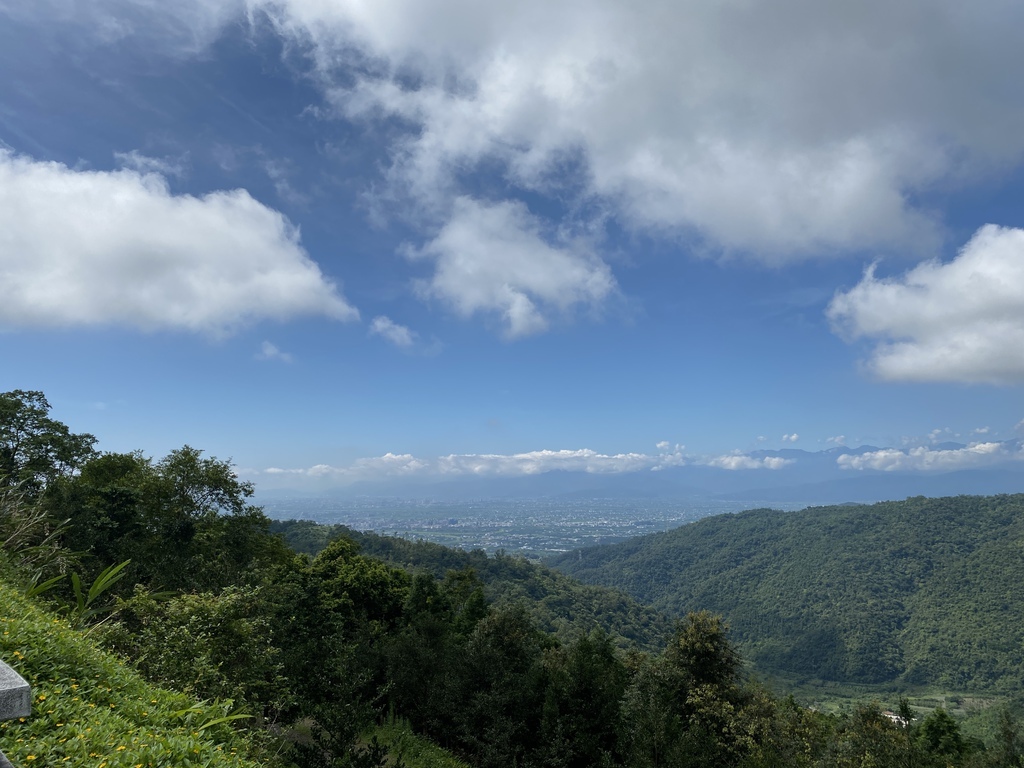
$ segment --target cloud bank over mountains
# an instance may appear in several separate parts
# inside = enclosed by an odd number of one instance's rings
[[[981,442],[954,448],[932,448],[924,446],[907,449],[883,449],[859,454],[845,454],[837,457],[837,465],[843,469],[892,471],[952,471],[995,466],[1024,461],[1024,451],[1018,441],[1001,442]]]
[[[569,473],[593,475],[636,475],[685,470],[696,478],[706,477],[707,471],[719,470],[731,473],[786,475],[788,470],[799,473],[800,481],[805,482],[868,472],[893,474],[902,473],[936,474],[979,469],[1007,468],[1024,472],[1024,446],[1017,440],[972,443],[968,445],[944,444],[906,448],[837,447],[818,452],[790,449],[741,452],[715,456],[687,454],[681,446],[666,449],[657,454],[630,453],[604,454],[589,449],[567,450],[543,450],[514,454],[455,454],[429,459],[407,454],[393,454],[361,459],[347,466],[317,465],[309,468],[248,470],[247,474],[267,481],[271,487],[281,482],[303,484],[311,481],[319,488],[334,484],[344,486],[365,481],[417,478],[428,481],[535,477],[551,473]]]

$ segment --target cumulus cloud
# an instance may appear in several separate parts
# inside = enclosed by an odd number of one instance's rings
[[[979,229],[951,262],[925,261],[900,277],[878,278],[870,268],[861,282],[850,291],[836,295],[827,312],[838,331],[850,339],[863,338],[877,341],[867,365],[882,379],[910,381],[943,381],[1010,384],[1024,382],[1024,230],[987,225]]]
[[[343,321],[356,319],[359,315],[301,247],[298,231],[283,215],[253,199],[245,190],[217,191],[200,197],[171,194],[163,175],[128,169],[116,171],[76,171],[56,162],[42,162],[0,150],[0,327],[126,326],[148,330],[171,329],[222,335],[257,321],[317,315]]]
[[[1024,114],[1014,94],[1024,59],[1015,31],[1023,20],[1021,10],[989,1],[968,11],[954,0],[862,3],[855,10],[803,0],[735,5],[706,0],[628,4],[606,0],[585,3],[536,1],[470,7],[456,0],[382,0],[373,4],[278,0],[267,5],[279,30],[310,45],[326,74],[357,61],[330,96],[343,116],[371,120],[401,119],[411,130],[395,143],[390,180],[426,202],[458,185],[459,175],[482,165],[501,169],[510,186],[599,197],[631,226],[696,232],[717,249],[746,251],[775,262],[839,251],[879,247],[925,248],[934,242],[935,224],[909,199],[930,183],[994,161],[1017,161],[1024,146]],[[949,51],[955,48],[966,65],[949,77]]]
[[[1024,452],[1017,444],[997,442],[981,442],[957,449],[934,449],[924,446],[903,450],[889,448],[857,455],[845,454],[837,457],[837,464],[842,469],[858,470],[905,471],[909,470],[926,471],[950,471],[988,466],[1024,459]]]
[[[374,318],[370,326],[370,334],[380,336],[396,346],[403,348],[410,348],[415,342],[416,334],[407,327],[394,322],[386,316],[379,316]]]
[[[845,446],[847,439],[845,435],[839,435],[826,438],[826,443],[831,443],[837,446]]]
[[[228,20],[268,18],[275,31],[313,59],[330,113],[385,129],[391,162],[372,194],[388,202],[399,196],[418,217],[428,243],[420,252],[435,259],[436,275],[425,282],[425,294],[441,298],[464,316],[496,311],[510,337],[543,331],[551,311],[599,303],[611,293],[611,274],[600,262],[538,232],[518,200],[539,198],[598,229],[607,215],[633,230],[684,237],[711,254],[744,254],[773,264],[867,250],[932,254],[942,228],[917,201],[933,186],[1015,166],[1024,152],[1024,106],[1018,96],[1024,53],[1017,31],[1024,25],[1024,5],[983,0],[968,6],[956,0],[865,0],[853,6],[806,0],[748,3],[593,0],[587,3],[553,0],[468,4],[460,0],[338,0],[229,0],[158,3],[153,0],[8,3],[46,23],[64,16],[109,32],[108,36],[166,39],[171,50],[189,51],[208,43]],[[1017,364],[995,365],[994,341],[971,354],[977,328],[941,343],[884,322],[876,334],[858,300],[882,292],[870,276],[856,293],[836,299],[834,317],[853,317],[852,333],[894,339],[877,352],[874,365],[885,378],[1019,379]],[[529,253],[528,242],[555,261],[542,285],[525,278],[515,261]],[[496,248],[462,247],[494,232]],[[491,203],[474,201],[482,175]],[[472,212],[488,219],[470,232]]]
[[[795,443],[799,440],[799,436],[796,432],[791,434],[784,434],[782,437],[782,441],[785,442]]]
[[[277,361],[287,363],[294,361],[292,355],[279,349],[276,345],[268,341],[264,341],[261,346],[261,350],[256,356],[257,360],[272,361]]]
[[[513,338],[533,334],[547,329],[551,313],[566,313],[575,306],[597,304],[615,289],[615,281],[608,266],[587,251],[572,244],[551,244],[543,236],[540,224],[523,203],[510,201],[490,204],[467,197],[455,199],[451,217],[438,234],[420,249],[410,249],[407,254],[413,259],[433,259],[436,268],[433,276],[419,285],[423,295],[440,299],[466,318],[478,313],[496,313],[500,318],[506,337]]]
[[[793,459],[786,459],[779,457],[766,457],[758,458],[740,453],[723,455],[707,459],[704,463],[708,466],[734,471],[739,470],[758,470],[762,469],[773,470],[779,470],[793,463]]]

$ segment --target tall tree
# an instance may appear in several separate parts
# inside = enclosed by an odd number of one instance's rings
[[[95,437],[87,433],[73,434],[66,425],[49,417],[50,405],[41,391],[14,390],[0,394],[0,486],[20,485],[30,497],[35,498],[58,477],[72,475],[94,452]]]
[[[548,682],[542,711],[540,763],[553,768],[586,768],[610,764],[616,759],[618,750],[617,732],[621,716],[621,701],[626,690],[627,673],[610,637],[596,629],[588,636],[581,637],[567,647],[552,649],[547,655]]]
[[[99,569],[116,562],[132,559],[131,579],[126,580],[122,592],[136,582],[158,589],[215,590],[246,580],[254,569],[287,561],[291,556],[281,539],[269,534],[269,522],[260,508],[247,503],[253,491],[252,484],[237,479],[230,462],[203,456],[201,451],[186,445],[155,463],[139,453],[93,455],[73,476],[61,477],[48,488],[44,503],[53,519],[71,521],[64,539],[74,550],[93,553],[93,567]]]

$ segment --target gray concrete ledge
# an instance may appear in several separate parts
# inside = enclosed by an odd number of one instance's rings
[[[31,713],[31,689],[28,683],[19,675],[2,661],[0,661],[0,720],[7,720],[28,717]]]
[[[8,720],[27,717],[31,714],[31,688],[23,678],[1,660],[0,662],[0,720]],[[0,768],[14,768],[1,751],[0,751]]]

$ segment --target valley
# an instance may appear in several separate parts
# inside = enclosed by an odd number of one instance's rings
[[[322,497],[268,497],[256,499],[270,518],[280,520],[299,519],[414,540],[420,539],[464,550],[480,549],[492,554],[500,550],[537,559],[593,546],[624,541],[633,537],[672,529],[709,516],[742,511],[764,505],[756,501],[591,498],[585,499],[536,498],[532,499],[433,500],[368,498],[351,500]],[[774,508],[795,510],[806,504],[773,502]]]

